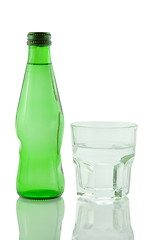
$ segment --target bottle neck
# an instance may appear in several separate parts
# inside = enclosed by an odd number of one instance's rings
[[[51,63],[50,48],[50,46],[46,46],[42,47],[38,46],[29,46],[28,55],[28,64],[41,64],[39,65],[49,64]]]

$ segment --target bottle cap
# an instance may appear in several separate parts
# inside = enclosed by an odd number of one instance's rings
[[[28,39],[27,44],[27,45],[32,46],[30,45],[39,46],[48,46],[52,44],[51,39],[51,34],[48,32],[29,32],[27,36]]]

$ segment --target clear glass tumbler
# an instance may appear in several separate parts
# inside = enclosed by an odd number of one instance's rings
[[[78,195],[82,195],[87,196],[98,198],[108,198],[121,197],[125,196],[129,193],[130,179],[131,167],[134,159],[135,153],[136,135],[137,125],[133,123],[119,122],[80,122],[71,124],[72,134],[73,158],[74,162],[76,165],[76,169],[77,191]]]

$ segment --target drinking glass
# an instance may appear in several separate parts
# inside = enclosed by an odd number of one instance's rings
[[[131,167],[134,159],[135,153],[136,135],[137,125],[133,123],[121,122],[79,122],[71,124],[72,133],[72,137],[73,159],[76,166],[76,173],[77,191],[78,195],[81,195],[98,198],[107,198],[122,197],[126,196],[129,192],[130,181]]]

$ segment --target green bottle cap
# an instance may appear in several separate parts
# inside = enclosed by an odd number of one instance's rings
[[[48,32],[29,32],[27,36],[28,39],[27,44],[27,45],[32,46],[30,45],[39,46],[47,46],[51,45],[52,41],[51,43],[51,34]]]

